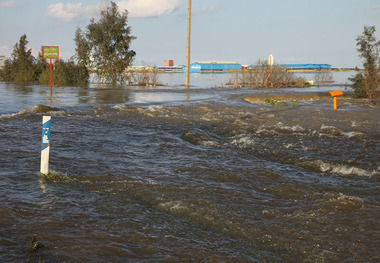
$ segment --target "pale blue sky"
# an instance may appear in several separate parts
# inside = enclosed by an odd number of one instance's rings
[[[375,25],[377,30],[376,35],[380,40],[380,0],[225,0],[192,0],[192,38],[191,61],[236,61],[242,64],[252,64],[258,59],[267,59],[269,54],[273,54],[276,63],[327,63],[335,67],[349,67],[362,66],[356,50],[356,37],[361,34],[365,25]],[[27,35],[29,42],[29,47],[33,49],[35,54],[40,50],[42,45],[59,45],[62,58],[67,59],[75,53],[74,33],[77,26],[84,28],[98,12],[99,6],[107,1],[91,0],[71,1],[49,0],[0,0],[0,55],[9,55],[13,47],[23,33]],[[130,9],[129,24],[136,39],[131,46],[137,53],[134,65],[162,65],[164,60],[173,59],[177,65],[185,63],[187,0],[114,0],[121,7]]]

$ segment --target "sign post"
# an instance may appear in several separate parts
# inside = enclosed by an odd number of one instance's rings
[[[337,110],[337,96],[343,95],[343,92],[340,90],[335,90],[337,91],[332,91],[328,94],[333,97],[333,109],[336,110]]]
[[[50,67],[50,95],[52,98],[52,68],[55,63],[59,60],[59,47],[57,46],[42,46],[42,56],[44,60]]]
[[[273,61],[273,57],[271,54],[269,57],[270,71],[270,75],[271,87],[273,87],[272,71]]]
[[[51,120],[51,116],[43,116],[42,125],[43,123],[42,133],[41,152],[41,156],[40,173],[47,175],[49,172],[49,162],[50,142],[50,132]]]

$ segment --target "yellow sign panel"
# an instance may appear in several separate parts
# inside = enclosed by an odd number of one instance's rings
[[[43,59],[59,59],[59,47],[57,46],[42,46],[42,55]]]

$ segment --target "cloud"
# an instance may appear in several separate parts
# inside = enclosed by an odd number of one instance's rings
[[[380,9],[380,5],[375,5],[370,8],[374,10],[376,9]]]
[[[220,9],[220,7],[214,4],[215,5],[204,5],[199,8],[200,9],[195,10],[195,13],[198,14],[212,12],[216,10]]]
[[[182,5],[181,0],[122,0],[117,3],[120,11],[127,9],[129,13],[130,17],[156,17],[172,13]],[[86,17],[97,16],[100,10],[105,8],[101,3],[96,5],[91,5],[85,6],[81,3],[72,4],[68,3],[66,4],[59,2],[48,6],[45,16],[60,20],[66,22],[70,22],[84,16]]]
[[[0,55],[2,55],[9,56],[11,52],[10,53],[10,49],[9,46],[5,45],[0,45]]]
[[[6,2],[1,2],[0,5],[1,8],[12,8],[14,5],[14,1],[4,1]]]
[[[61,3],[51,4],[47,9],[47,13],[46,11],[45,16],[51,17],[65,22],[69,22],[74,20],[83,16],[90,16],[95,14],[99,11],[98,5],[91,6],[91,5],[87,6],[83,6],[82,3],[73,4],[67,3],[69,4],[64,4],[60,2]]]
[[[126,9],[128,10],[130,17],[138,17],[142,18],[151,17],[156,17],[169,14],[173,12],[179,8],[182,4],[181,0],[124,0],[117,2],[117,4],[121,10]]]

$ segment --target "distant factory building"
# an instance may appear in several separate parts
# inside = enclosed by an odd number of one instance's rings
[[[328,64],[282,64],[284,65],[279,65],[280,67],[292,70],[326,70],[331,69],[332,66]]]
[[[190,72],[224,72],[230,70],[241,70],[241,64],[234,62],[196,62],[190,65]]]
[[[278,65],[274,65],[274,68],[279,68],[291,70],[329,70],[333,67],[331,65],[327,64],[280,64]],[[255,65],[251,65],[247,68],[250,69],[257,69],[257,66]]]
[[[164,67],[173,67],[174,65],[174,60],[165,60],[164,63]]]
[[[164,66],[157,66],[153,69],[166,72],[182,72],[184,66],[175,66],[174,64],[174,60],[165,60],[164,62]]]
[[[0,69],[4,67],[6,58],[5,56],[0,56]]]

